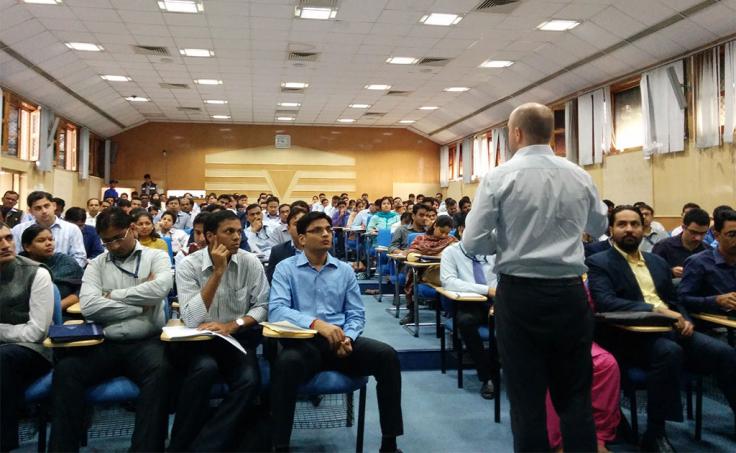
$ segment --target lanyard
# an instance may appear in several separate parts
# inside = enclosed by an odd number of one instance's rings
[[[136,254],[136,263],[135,272],[131,272],[126,269],[122,267],[113,259],[111,260],[114,266],[123,273],[136,279],[140,278],[138,274],[142,257],[142,254],[139,250]]]

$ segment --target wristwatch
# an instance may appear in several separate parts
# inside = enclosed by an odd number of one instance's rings
[[[235,323],[236,323],[238,327],[243,327],[245,324],[245,322],[243,318],[241,317],[239,317],[235,319]]]

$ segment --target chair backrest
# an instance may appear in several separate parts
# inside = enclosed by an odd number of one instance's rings
[[[407,247],[411,245],[416,238],[418,236],[426,234],[427,233],[410,233],[407,238]]]
[[[165,236],[163,238],[164,242],[166,242],[169,256],[171,261],[172,265],[174,264],[174,257],[172,245],[172,241],[171,237]]]
[[[59,325],[63,324],[63,320],[61,302],[61,297],[60,292],[57,286],[53,283],[54,301],[54,307],[52,320],[54,325]]]
[[[387,247],[391,244],[392,235],[390,229],[386,228],[388,229],[382,229],[378,230],[377,241],[377,245]]]

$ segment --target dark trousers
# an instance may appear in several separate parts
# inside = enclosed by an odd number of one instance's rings
[[[455,318],[460,336],[467,348],[476,366],[479,380],[483,382],[488,381],[491,377],[492,366],[489,352],[484,350],[483,344],[478,329],[479,327],[488,325],[488,315],[489,305],[484,303],[465,303],[459,302],[455,304],[456,310]]]
[[[244,427],[241,426],[249,408],[252,408],[260,390],[260,372],[255,348],[248,348],[246,356],[231,345],[219,339],[209,341],[172,344],[170,349],[177,369],[183,377],[177,404],[176,416],[171,435],[169,451],[231,451],[236,449],[236,442]],[[228,392],[214,413],[209,413],[209,403],[211,389],[221,376],[228,385]]]
[[[131,341],[114,341],[108,340],[97,346],[57,350],[53,381],[53,409],[50,451],[78,451],[84,418],[85,394],[87,389],[106,380],[120,376],[128,377],[141,389],[136,405],[136,416],[130,451],[163,451],[168,427],[168,392],[171,370],[165,355],[165,346],[156,335],[147,339]]]
[[[15,344],[0,344],[0,451],[5,452],[18,447],[18,412],[24,401],[25,390],[34,382],[48,372],[51,368],[51,363],[39,353],[28,348]]]
[[[736,411],[736,350],[727,344],[696,331],[691,337],[682,337],[675,333],[661,335],[653,334],[622,334],[620,330],[603,326],[600,330],[599,337],[610,351],[623,366],[644,368],[647,372],[647,431],[654,435],[664,434],[666,420],[682,421],[681,382],[683,368],[699,374],[713,374],[732,409]]]
[[[510,406],[515,451],[546,451],[550,449],[546,428],[545,397],[548,388],[554,406],[560,417],[560,427],[566,451],[595,451],[597,447],[591,400],[592,363],[590,351],[592,342],[593,322],[586,295],[581,279],[534,279],[501,275],[495,303],[496,334]]]
[[[308,340],[281,340],[282,348],[274,361],[271,382],[271,390],[272,412],[274,420],[274,441],[276,448],[288,447],[292,430],[298,386],[307,381],[320,371],[327,370],[335,370],[351,376],[374,376],[377,382],[377,395],[380,423],[383,436],[398,436],[404,433],[401,406],[401,373],[397,352],[387,344],[368,338],[360,337],[354,341],[352,354],[344,359],[337,358],[324,337],[319,336]]]

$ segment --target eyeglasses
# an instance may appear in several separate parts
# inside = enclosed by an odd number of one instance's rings
[[[686,230],[691,236],[698,237],[702,237],[706,235],[707,233],[707,231],[698,231],[687,228]]]
[[[130,231],[130,228],[128,228],[123,236],[114,238],[110,240],[106,241],[102,241],[102,245],[105,247],[109,247],[117,244],[121,241],[125,240],[127,238]]]
[[[332,234],[333,232],[332,227],[325,227],[323,228],[314,228],[306,231],[307,233],[312,234],[321,235],[326,232],[328,234]]]

